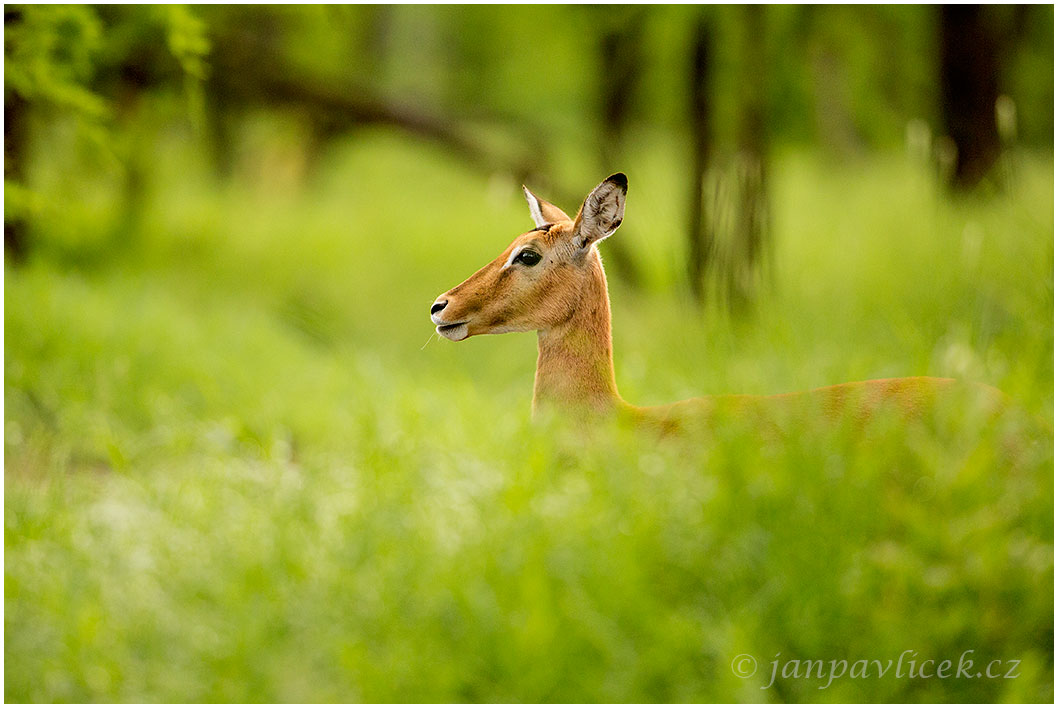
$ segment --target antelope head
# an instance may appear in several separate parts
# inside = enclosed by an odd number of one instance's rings
[[[624,213],[627,179],[622,172],[605,179],[587,197],[573,220],[556,206],[539,198],[523,186],[535,228],[517,237],[500,255],[457,286],[439,296],[431,308],[431,318],[439,334],[453,341],[460,341],[474,335],[541,330],[548,330],[569,320],[583,301],[586,288],[596,282],[601,268],[595,245],[609,236],[620,226]]]

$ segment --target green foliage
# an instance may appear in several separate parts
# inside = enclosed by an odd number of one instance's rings
[[[175,5],[162,8],[166,22],[168,46],[171,53],[179,62],[184,71],[188,76],[198,80],[206,79],[207,67],[205,60],[210,48],[210,43],[207,37],[205,24],[184,6]]]
[[[205,23],[201,20],[186,7],[180,5],[158,6],[158,11],[162,13],[162,23],[166,29],[167,45],[171,54],[179,63],[185,78],[185,91],[188,102],[188,113],[198,125],[204,120],[205,102],[203,83],[208,75],[207,57],[210,49],[210,44]]]
[[[108,115],[107,101],[88,88],[102,43],[102,26],[94,9],[86,6],[59,5],[45,6],[31,5],[18,8],[22,19],[5,28],[5,89],[15,91],[28,101],[44,103],[55,109],[68,111],[90,120],[101,120]]]
[[[4,180],[4,222],[27,218],[39,212],[40,206],[38,197],[17,182]]]
[[[617,379],[628,399],[644,405],[712,392],[772,393],[853,379],[910,374],[952,375],[994,384],[1013,396],[1019,411],[991,425],[957,405],[915,425],[881,418],[865,431],[811,426],[783,440],[764,439],[745,421],[730,421],[703,439],[661,441],[637,431],[604,427],[584,435],[563,421],[528,422],[534,343],[531,334],[475,339],[458,345],[427,340],[431,300],[493,256],[529,222],[515,186],[481,180],[439,153],[380,132],[339,144],[309,177],[302,176],[287,123],[262,119],[230,182],[215,183],[186,133],[159,131],[134,246],[104,250],[90,268],[69,256],[69,233],[110,230],[107,189],[60,152],[43,154],[42,174],[67,165],[68,179],[41,182],[69,211],[36,222],[42,248],[26,267],[5,270],[5,700],[15,701],[1050,701],[1053,696],[1052,278],[1053,170],[1050,156],[1019,155],[1016,190],[964,204],[943,201],[924,167],[883,155],[840,170],[802,153],[782,156],[774,167],[775,284],[748,322],[678,303],[679,195],[668,167],[680,144],[658,134],[628,159],[632,189],[622,231],[647,273],[646,293],[614,292]],[[772,659],[895,660],[908,649],[922,659],[1020,660],[1018,679],[843,678],[822,691],[823,681],[787,678],[767,686]],[[750,680],[734,676],[731,661],[743,652],[756,656],[761,668]]]
[[[120,123],[118,103],[126,98],[112,86],[123,66],[137,64],[159,33],[183,76],[189,116],[200,122],[203,111],[202,81],[206,78],[209,44],[204,23],[184,6],[156,6],[135,8],[63,5],[15,5],[5,9],[5,107],[17,100],[25,103],[35,119],[49,129],[52,123],[73,123],[78,131],[76,149],[88,148],[114,165],[128,158]],[[5,221],[24,211],[25,201],[19,195],[15,211],[5,210]],[[15,174],[9,183],[21,190],[31,188],[21,183],[25,176]],[[28,146],[13,143],[7,147],[22,156]]]

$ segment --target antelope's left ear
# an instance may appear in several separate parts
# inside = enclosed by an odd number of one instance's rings
[[[569,221],[569,217],[560,209],[551,203],[541,199],[531,192],[528,188],[523,185],[522,189],[530,209],[531,214],[535,227],[541,227],[548,224],[553,224],[565,221]]]
[[[574,222],[574,240],[578,248],[585,249],[611,235],[622,223],[628,184],[626,176],[622,173],[617,173],[607,178],[587,196]]]

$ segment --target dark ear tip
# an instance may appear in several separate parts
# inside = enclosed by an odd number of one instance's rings
[[[627,191],[628,185],[628,181],[626,175],[620,172],[612,175],[605,180],[621,188],[623,191]]]

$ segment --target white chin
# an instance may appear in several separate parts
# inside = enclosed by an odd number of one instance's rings
[[[457,326],[444,328],[439,325],[436,329],[438,334],[452,341],[458,342],[468,337],[468,325],[465,323]]]

